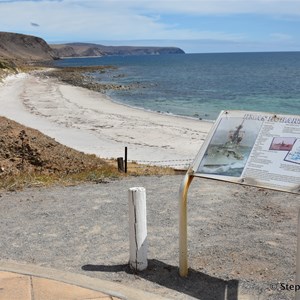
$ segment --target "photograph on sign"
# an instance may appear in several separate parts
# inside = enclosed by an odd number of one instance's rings
[[[290,151],[293,147],[294,144],[296,140],[296,138],[282,137],[274,137],[272,143],[270,147],[270,150],[286,151]]]
[[[291,150],[291,152],[290,150],[285,158],[285,161],[291,162],[293,163],[300,164],[300,139],[297,139]]]
[[[214,134],[202,160],[198,168],[197,173],[205,173],[238,177],[242,174],[246,163],[251,152],[262,124],[261,121],[244,120],[243,118],[236,117],[238,118],[222,118]]]

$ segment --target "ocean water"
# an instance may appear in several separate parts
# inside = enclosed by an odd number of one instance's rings
[[[209,120],[215,120],[221,110],[245,110],[292,114],[300,114],[300,52],[276,52],[272,53],[239,53],[205,54],[165,55],[149,56],[116,56],[93,58],[70,58],[56,61],[57,66],[115,65],[117,68],[102,74],[92,74],[94,81],[126,85],[131,84],[135,87],[129,90],[113,91],[108,92],[109,96],[116,101],[132,106],[149,110]]]

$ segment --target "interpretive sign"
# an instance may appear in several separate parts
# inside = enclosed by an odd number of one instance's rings
[[[188,189],[194,177],[204,177],[277,190],[300,194],[300,116],[284,115],[276,115],[268,113],[244,111],[222,111],[207,137],[195,159],[185,176],[179,191],[179,217],[179,270],[180,276],[187,276],[188,272],[187,221],[187,199]],[[300,272],[296,278],[300,278]],[[300,238],[297,243],[300,245]]]
[[[273,189],[285,191],[300,194],[300,116],[286,115],[277,115],[259,112],[241,111],[222,111],[202,147],[196,157],[191,169],[194,176],[204,177]]]

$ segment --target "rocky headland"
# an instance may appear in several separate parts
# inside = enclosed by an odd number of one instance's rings
[[[39,37],[29,35],[6,32],[0,32],[0,60],[10,60],[16,63],[22,64],[23,63],[27,64],[29,63],[50,61],[64,57],[89,57],[115,55],[149,55],[172,54],[185,54],[182,49],[175,47],[145,47],[123,46],[106,46],[97,44],[81,43],[57,44],[49,45],[46,41]]]
[[[11,60],[15,62],[23,63],[30,62],[47,61],[59,58],[58,57],[53,49],[41,38],[34,36],[27,35],[15,33],[4,32],[0,32],[0,59]]]
[[[54,52],[46,42],[42,39],[38,37],[27,35],[15,33],[4,32],[0,32],[0,81],[7,76],[12,74],[16,74],[26,69],[33,64],[44,64],[47,62],[52,62],[53,60],[58,58]]]
[[[176,47],[150,47],[118,46],[106,46],[98,44],[80,43],[71,43],[67,44],[52,44],[51,47],[55,52],[58,57],[85,57],[117,55],[150,55],[173,54],[182,54],[186,53],[181,49]]]

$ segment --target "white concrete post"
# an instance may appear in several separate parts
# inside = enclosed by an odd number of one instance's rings
[[[296,283],[295,281],[296,286],[295,290],[296,290],[295,294],[295,298],[296,300],[300,300],[300,292],[299,288],[300,282],[300,210],[299,208],[298,217],[297,235],[297,246],[296,263]]]
[[[129,203],[129,228],[130,250],[130,256],[129,263],[131,268],[135,270],[141,271],[146,269],[148,265],[147,258],[147,251],[148,247],[147,242],[147,232],[146,209],[146,192],[145,188],[141,187],[134,187],[129,189],[129,195],[128,199]]]

